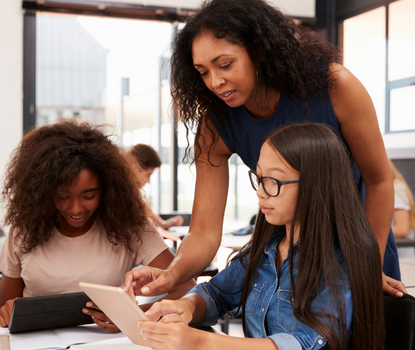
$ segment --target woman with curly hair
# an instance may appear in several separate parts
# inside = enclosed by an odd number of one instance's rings
[[[401,282],[395,241],[390,230],[393,213],[393,186],[392,177],[375,110],[369,94],[355,76],[339,63],[340,59],[338,50],[329,44],[320,40],[311,32],[296,25],[293,20],[262,0],[206,0],[194,17],[190,17],[174,39],[172,56],[171,85],[173,101],[179,119],[184,122],[188,133],[195,131],[195,143],[192,151],[197,171],[195,196],[189,234],[183,241],[174,261],[165,272],[148,269],[137,272],[134,278],[151,274],[153,281],[141,289],[142,294],[152,294],[156,289],[165,291],[195,275],[211,262],[220,244],[229,180],[228,158],[235,152],[251,170],[255,170],[263,140],[270,131],[279,126],[295,122],[315,122],[330,125],[345,142],[356,182],[370,223],[379,243],[383,265],[383,286],[386,293],[399,297],[406,290]]]
[[[27,134],[14,152],[7,170],[2,199],[8,204],[4,223],[12,227],[0,252],[0,270],[3,274],[0,283],[0,326],[7,327],[15,298],[81,291],[78,285],[80,281],[116,286],[121,285],[126,273],[139,264],[166,269],[174,257],[155,228],[145,215],[145,204],[140,194],[140,181],[135,170],[129,164],[135,163],[97,127],[85,123],[79,124],[72,121],[61,121],[54,124],[37,128]],[[100,327],[114,331],[118,328],[101,312],[85,307],[84,312],[89,313]],[[183,295],[194,283],[190,281],[176,288],[169,296],[175,298]],[[87,304],[90,308],[96,305]]]

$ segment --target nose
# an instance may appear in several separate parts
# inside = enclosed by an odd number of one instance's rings
[[[82,211],[83,210],[82,205],[78,199],[73,199],[70,203],[69,208],[68,208],[70,213],[76,215],[76,214],[80,214]]]
[[[256,193],[259,199],[260,198],[264,198],[269,197],[265,191],[264,190],[262,182],[258,185],[258,188]]]
[[[216,72],[212,71],[211,74],[211,82],[212,90],[218,89],[219,88],[223,85],[225,84],[225,79],[220,72]]]

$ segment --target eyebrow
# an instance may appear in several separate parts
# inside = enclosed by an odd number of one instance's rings
[[[287,173],[282,169],[277,167],[273,167],[275,168],[270,168],[266,170],[273,171],[279,171],[285,174]],[[257,162],[256,166],[257,164],[257,167],[261,169],[261,168]]]
[[[93,188],[85,190],[81,193],[83,193],[94,192],[99,190],[99,188]]]
[[[229,54],[223,54],[221,55],[220,55],[214,58],[210,61],[210,63],[214,63],[215,62],[220,58],[224,56],[232,56]],[[203,65],[201,64],[194,64],[194,67],[203,67]]]

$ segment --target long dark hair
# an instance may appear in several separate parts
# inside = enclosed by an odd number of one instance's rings
[[[293,299],[293,313],[298,320],[319,332],[327,341],[330,349],[379,350],[383,349],[384,334],[383,325],[383,303],[381,258],[377,241],[364,211],[352,174],[350,163],[342,143],[336,134],[323,124],[306,123],[287,125],[276,129],[264,140],[277,151],[293,169],[300,173],[298,195],[291,232],[287,232],[290,242],[289,266],[291,278],[291,291]],[[263,214],[259,212],[252,241],[238,258],[249,257],[244,284],[242,288],[242,314],[245,331],[245,314],[244,307],[259,265],[261,255],[278,228],[268,223]],[[334,246],[340,247],[350,277],[353,306],[353,313],[351,335],[346,333],[347,326],[346,321],[345,303],[339,283],[342,276],[342,270]],[[338,319],[313,312],[311,304],[321,289],[322,284],[333,293],[338,311]],[[293,231],[296,223],[300,226],[298,271],[295,283],[293,277]]]
[[[315,34],[304,28],[296,25],[293,20],[262,0],[209,0],[204,2],[196,15],[187,19],[185,27],[179,31],[173,42],[173,51],[171,61],[171,92],[175,108],[181,121],[185,123],[187,133],[200,127],[202,121],[207,125],[214,141],[218,138],[208,122],[208,113],[214,114],[218,119],[220,126],[226,105],[223,101],[209,91],[193,65],[192,46],[195,39],[203,33],[209,32],[219,39],[226,38],[230,43],[243,46],[258,69],[258,85],[265,93],[269,89],[283,91],[293,99],[305,100],[308,94],[323,96],[333,81],[328,75],[329,64],[340,60],[339,51],[330,44],[319,39]],[[196,134],[194,156],[196,160],[200,154],[200,129]]]
[[[3,193],[3,200],[8,205],[4,223],[12,226],[17,235],[22,237],[22,252],[27,253],[38,245],[48,241],[53,227],[62,219],[54,203],[59,188],[71,186],[81,170],[89,170],[97,175],[102,189],[102,194],[99,209],[99,215],[109,240],[114,245],[124,245],[131,251],[131,243],[141,239],[141,234],[148,221],[145,212],[145,204],[140,195],[140,185],[137,173],[129,164],[135,162],[127,159],[126,153],[111,140],[111,136],[104,133],[101,128],[84,123],[79,124],[73,121],[64,120],[54,124],[35,128],[24,137],[13,154],[7,169]]]

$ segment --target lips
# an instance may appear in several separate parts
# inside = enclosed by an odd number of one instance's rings
[[[270,208],[260,205],[260,208],[263,214],[269,214],[273,209],[274,208]]]
[[[226,91],[222,93],[219,93],[218,95],[221,99],[225,101],[231,99],[235,91],[236,90],[229,90],[231,91]]]
[[[76,222],[82,221],[85,215],[79,215],[75,216],[69,215],[70,219]]]

